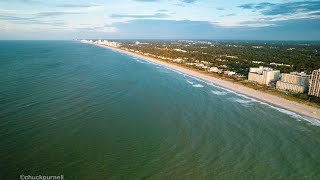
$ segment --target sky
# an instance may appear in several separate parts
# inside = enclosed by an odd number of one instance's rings
[[[212,0],[93,0],[89,1],[81,0],[52,0],[48,1],[40,0],[0,0],[0,39],[33,39],[38,40],[99,39],[225,39],[248,40],[320,40],[320,0],[305,1],[301,0]]]

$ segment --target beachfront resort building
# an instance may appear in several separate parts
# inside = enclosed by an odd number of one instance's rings
[[[236,75],[236,72],[230,71],[224,71],[223,73],[225,74],[223,75],[232,76]]]
[[[296,93],[302,93],[307,92],[309,84],[309,80],[310,76],[302,72],[302,73],[293,72],[289,74],[287,73],[282,73],[281,76],[281,80],[277,81],[276,86],[277,89],[279,90],[291,92]]]
[[[216,68],[218,67],[209,67],[211,68],[207,71],[210,72],[217,73],[221,73],[224,71],[221,69]]]
[[[248,76],[248,81],[254,82],[263,85],[270,85],[271,82],[275,82],[279,80],[280,76],[280,71],[278,70],[274,70],[271,68],[261,66],[258,68],[250,68]]]
[[[308,94],[314,96],[320,97],[320,69],[316,70],[315,69],[312,73],[310,81],[309,92]]]

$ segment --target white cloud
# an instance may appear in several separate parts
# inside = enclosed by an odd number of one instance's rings
[[[114,27],[104,27],[102,28],[96,28],[96,31],[99,32],[110,33],[114,33],[118,31],[118,28]]]

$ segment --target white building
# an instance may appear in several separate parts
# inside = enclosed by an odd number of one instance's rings
[[[85,43],[93,43],[93,40],[89,40],[83,39],[81,40],[80,41],[80,42]]]
[[[104,45],[112,47],[120,47],[121,45],[121,43],[115,42],[104,40],[99,40],[98,39],[97,44]]]
[[[270,62],[270,65],[277,66],[283,66],[290,67],[294,65],[291,65],[287,64],[279,63],[272,62],[271,64]]]
[[[186,53],[187,51],[186,50],[178,49],[174,49],[175,51],[182,52]]]
[[[254,82],[255,82],[262,85],[270,85],[271,82],[274,82],[279,80],[280,76],[280,71],[278,70],[274,70],[271,68],[265,68],[262,66],[258,67],[260,68],[250,68],[248,76],[248,80]]]
[[[217,73],[221,70],[216,67],[209,67],[211,68],[207,71],[212,72],[213,72]]]
[[[252,63],[259,64],[263,64],[265,62],[259,61],[252,61]]]
[[[173,59],[173,62],[175,62],[179,63],[183,62],[183,59],[181,58],[180,58]]]
[[[81,40],[79,41],[83,43],[88,43],[88,40],[83,39]]]
[[[307,91],[309,84],[309,80],[310,76],[305,74],[306,73],[292,73],[288,74],[286,73],[282,73],[281,76],[281,80],[277,82],[276,87],[278,90],[287,91],[295,93],[303,93]]]
[[[236,74],[236,72],[230,71],[224,71],[224,75],[231,76],[237,75]]]
[[[311,76],[309,89],[309,93],[307,94],[314,96],[320,97],[320,69],[316,70],[314,70]]]
[[[195,63],[195,66],[202,69],[208,69],[209,67],[201,63]]]

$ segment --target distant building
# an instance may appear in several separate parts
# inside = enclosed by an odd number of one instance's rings
[[[218,73],[219,71],[220,70],[216,67],[209,67],[211,68],[207,71],[212,72],[214,72]]]
[[[286,73],[282,73],[281,76],[281,80],[279,81],[277,81],[276,88],[279,90],[292,92],[297,93],[303,93],[307,91],[309,84],[309,80],[310,76],[305,74],[306,73],[292,73],[288,74]]]
[[[121,45],[121,43],[108,41],[106,40],[99,40],[98,39],[97,44],[104,45],[112,47],[120,47]]]
[[[221,69],[216,68],[218,67],[209,67],[211,68],[207,71],[210,72],[219,73],[219,74],[223,73],[223,70]]]
[[[186,53],[187,51],[186,50],[178,49],[174,49],[175,51],[182,52]]]
[[[181,58],[180,58],[173,59],[173,62],[175,62],[179,63],[183,62],[183,59]]]
[[[224,71],[224,75],[231,76],[235,75],[236,73],[237,72],[229,71]]]
[[[272,62],[271,64],[270,62],[270,65],[277,66],[283,66],[290,67],[294,65],[291,65],[287,64],[279,63]]]
[[[197,63],[186,63],[186,65],[192,66],[196,64]]]
[[[250,68],[248,76],[248,80],[254,82],[255,82],[262,85],[270,85],[271,82],[274,82],[279,80],[280,76],[280,71],[278,70],[274,70],[270,68],[265,68],[262,66],[258,67],[260,68]]]
[[[85,43],[93,43],[93,40],[87,40],[83,39],[81,40],[80,41],[80,42]]]
[[[208,69],[209,67],[201,63],[195,63],[195,66],[202,69]]]
[[[314,96],[320,97],[320,69],[316,70],[315,69],[312,73],[310,81],[309,92],[308,94]]]
[[[259,64],[263,64],[265,62],[259,61],[252,61],[252,63]]]

